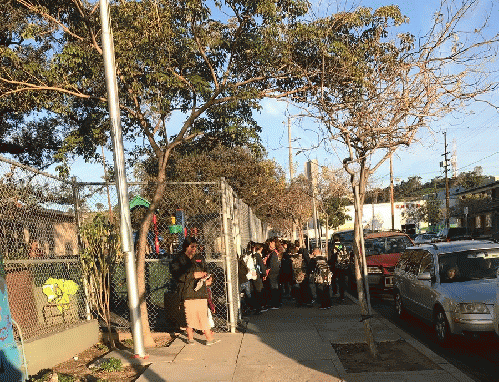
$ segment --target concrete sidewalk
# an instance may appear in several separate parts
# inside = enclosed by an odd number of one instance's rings
[[[345,369],[331,344],[356,343],[364,342],[363,324],[359,321],[360,309],[353,299],[344,304],[337,304],[327,311],[316,308],[297,308],[288,303],[278,310],[272,310],[250,318],[243,324],[244,332],[235,334],[225,333],[215,333],[222,342],[209,346],[204,346],[204,337],[196,336],[197,343],[193,345],[186,345],[184,336],[177,337],[169,347],[148,349],[149,357],[146,361],[152,365],[138,378],[137,382],[218,381],[347,381],[351,382],[362,381],[376,382],[397,381],[429,381],[433,382],[448,381],[473,381],[460,371],[385,319],[377,315],[371,320],[376,342],[404,340],[417,350],[417,356],[426,357],[433,366],[433,370],[390,372],[349,373]],[[122,357],[118,354],[110,353],[108,357]],[[123,360],[131,362],[126,356]]]

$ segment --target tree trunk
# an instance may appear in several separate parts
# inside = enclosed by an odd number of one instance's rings
[[[364,243],[362,223],[362,215],[364,195],[365,195],[366,173],[365,167],[361,165],[359,173],[359,180],[357,186],[352,175],[352,186],[354,194],[354,208],[355,212],[354,229],[354,251],[355,273],[357,284],[358,297],[360,306],[366,341],[373,357],[376,358],[378,355],[373,333],[370,323],[370,319],[372,316],[372,312],[370,304],[369,286],[367,280],[367,272],[364,248]]]
[[[169,153],[168,150],[161,158],[157,158],[160,165],[158,171],[156,188],[147,212],[143,220],[140,225],[136,254],[137,283],[140,305],[141,320],[143,329],[144,345],[146,347],[155,347],[155,343],[150,330],[146,299],[145,260],[147,244],[147,234],[150,228],[153,215],[164,193],[166,187],[165,180],[165,170],[166,166],[161,164],[166,164]]]

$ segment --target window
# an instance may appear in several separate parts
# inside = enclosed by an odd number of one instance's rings
[[[493,248],[484,250],[480,249],[447,254],[439,256],[439,266],[441,282],[458,282],[474,280],[489,279],[495,279],[497,270],[499,267],[499,248]]]
[[[407,261],[413,252],[414,251],[407,251],[403,253],[399,259],[399,260],[396,266],[399,269],[403,271],[405,271]]]
[[[420,263],[422,258],[425,253],[426,252],[420,251],[413,251],[406,264],[406,272],[414,274],[418,274],[419,270]]]
[[[432,272],[431,271],[433,267],[433,258],[431,254],[429,253],[424,253],[420,263],[419,273],[430,272]]]
[[[485,227],[487,228],[491,228],[492,226],[492,218],[491,214],[487,214],[485,217]]]

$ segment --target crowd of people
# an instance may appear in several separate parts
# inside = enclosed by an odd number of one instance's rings
[[[238,274],[242,304],[242,315],[259,314],[270,309],[280,309],[283,298],[293,299],[298,307],[302,306],[313,307],[316,301],[321,309],[329,309],[332,305],[332,295],[339,293],[339,299],[343,301],[346,284],[346,277],[350,259],[346,250],[339,241],[339,237],[334,237],[334,242],[329,254],[323,254],[320,248],[314,248],[310,253],[306,248],[299,245],[299,241],[292,242],[271,238],[264,243],[249,242],[246,250],[238,260]]]
[[[332,305],[331,291],[334,295],[339,291],[339,298],[344,300],[345,279],[349,258],[337,237],[329,256],[323,254],[320,248],[315,248],[309,253],[306,248],[300,246],[298,241],[293,243],[270,237],[265,243],[248,243],[247,249],[238,260],[238,275],[243,314],[260,314],[270,309],[280,309],[283,298],[294,299],[297,306],[313,307],[316,301],[319,305],[319,309],[329,309]],[[198,252],[198,244],[195,237],[186,237],[183,242],[182,250],[171,263],[170,268],[172,276],[176,283],[179,300],[179,310],[182,314],[181,327],[185,327],[188,344],[195,344],[194,331],[198,330],[204,333],[206,340],[205,345],[216,344],[220,340],[215,338],[211,330],[214,325],[211,314],[215,312],[215,307],[211,299],[211,286],[213,278],[209,271],[203,254]]]

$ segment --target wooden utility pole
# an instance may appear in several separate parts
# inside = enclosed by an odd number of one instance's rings
[[[447,155],[450,153],[447,151],[447,147],[446,132],[444,132],[444,142],[445,150],[444,154],[441,155],[444,156],[444,160],[445,161],[441,162],[441,167],[444,167],[445,173],[445,183],[446,193],[445,197],[446,201],[445,220],[445,224],[448,229],[449,225],[450,204],[449,189],[448,168],[448,162]]]
[[[293,153],[291,143],[291,117],[288,116],[288,137],[289,157],[289,166],[290,182],[292,181],[293,177]]]
[[[391,214],[391,228],[393,232],[395,230],[394,221],[394,189],[393,168],[393,153],[392,153],[389,158],[390,162],[390,194]]]

